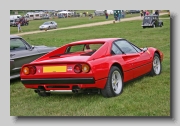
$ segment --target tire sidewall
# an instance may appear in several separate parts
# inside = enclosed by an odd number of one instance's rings
[[[155,52],[153,59],[152,66],[151,75],[153,76],[160,75],[162,70],[162,66],[160,58],[158,54],[156,53]],[[157,74],[155,73],[153,63],[156,56],[159,60],[160,64],[160,70],[159,74]]]
[[[101,88],[101,93],[104,97],[109,98],[114,97],[120,95],[123,91],[123,78],[121,70],[116,66],[112,66],[110,69],[106,83],[105,87],[102,89]],[[118,94],[114,92],[112,85],[112,75],[114,71],[118,71],[121,77],[121,81],[122,83],[120,92]]]

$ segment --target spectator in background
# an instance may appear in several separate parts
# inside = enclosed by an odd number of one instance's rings
[[[155,12],[156,13],[154,14],[159,16],[159,11],[157,9]]]
[[[141,10],[140,16],[143,17],[143,10]]]
[[[122,12],[122,18],[124,18],[124,14],[125,14],[123,9]]]
[[[146,15],[149,15],[149,11],[147,9],[146,11]]]
[[[18,25],[18,33],[21,32],[22,32],[21,26],[21,22],[19,20]]]
[[[104,11],[105,15],[105,18],[108,19],[108,15],[107,10]]]
[[[146,10],[143,11],[144,15],[145,17],[146,15]]]

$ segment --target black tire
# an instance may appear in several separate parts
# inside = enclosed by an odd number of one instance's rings
[[[117,96],[121,94],[123,90],[123,83],[122,74],[121,70],[117,67],[116,66],[112,66],[110,70],[106,84],[104,89],[101,89],[101,93],[103,96],[104,97],[108,98]],[[116,85],[117,91],[115,88],[115,84],[113,84],[112,79],[113,81],[113,77],[114,75],[114,79],[120,78],[119,79],[118,81],[121,81],[117,83],[119,85]],[[114,80],[116,84],[117,80],[116,80]],[[112,86],[114,85],[114,87]]]
[[[145,26],[143,26],[143,29],[145,29]]]
[[[50,92],[46,92],[42,90],[43,91],[37,92],[39,96],[45,97],[50,96]]]
[[[48,30],[50,30],[50,27],[48,27]]]
[[[156,53],[155,52],[152,64],[152,68],[150,72],[150,76],[155,76],[161,74],[162,68],[162,66],[159,55]],[[156,69],[156,70],[155,71],[155,69]]]

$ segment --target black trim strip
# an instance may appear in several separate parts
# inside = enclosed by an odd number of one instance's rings
[[[95,82],[94,78],[51,78],[49,79],[21,79],[21,82],[24,84],[94,84]]]
[[[151,62],[150,62],[148,63],[147,63],[137,67],[124,71],[125,72],[131,71],[132,70],[137,69],[146,65],[151,64]]]

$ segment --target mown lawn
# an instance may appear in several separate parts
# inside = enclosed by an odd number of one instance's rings
[[[23,85],[19,80],[11,81],[10,90],[10,115],[13,116],[170,116],[170,20],[166,19],[167,20],[163,20],[165,25],[161,28],[149,28],[143,29],[141,26],[142,20],[134,21],[122,22],[114,24],[110,24],[106,25],[86,28],[74,29],[55,31],[36,34],[27,35],[21,36],[30,43],[34,45],[60,46],[66,43],[78,40],[90,39],[95,38],[118,37],[125,38],[138,46],[142,47],[146,47],[150,46],[155,47],[161,50],[164,54],[164,60],[162,63],[162,74],[158,76],[152,77],[146,76],[132,82],[125,84],[123,93],[120,96],[112,98],[105,98],[100,94],[89,95],[81,94],[76,95],[66,94],[55,94],[48,97],[41,97],[36,94],[32,89],[26,89]]]
[[[96,16],[92,19],[89,19],[88,15],[87,17],[79,17],[63,18],[55,18],[47,19],[37,20],[33,20],[29,21],[29,25],[27,26],[21,26],[21,27],[23,31],[24,32],[35,31],[39,31],[39,26],[43,24],[44,22],[49,21],[56,21],[58,25],[58,28],[61,28],[71,26],[85,24],[98,22],[107,21],[105,18],[105,16]],[[18,33],[17,27],[10,27],[10,34],[13,34]],[[137,16],[139,16],[139,14],[128,14],[124,17],[127,18]],[[113,15],[109,15],[108,21],[109,20],[114,20],[114,16]]]

